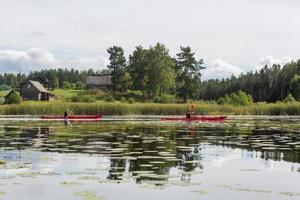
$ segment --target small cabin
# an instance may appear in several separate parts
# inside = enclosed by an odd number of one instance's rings
[[[48,101],[54,98],[54,95],[49,92],[49,91],[45,89],[43,85],[39,82],[38,81],[26,80],[20,84],[20,96],[24,99],[22,100],[27,100],[44,101]]]
[[[86,85],[88,89],[101,89],[108,90],[112,89],[113,84],[112,81],[112,76],[110,75],[101,75],[97,76],[88,76],[86,79]]]

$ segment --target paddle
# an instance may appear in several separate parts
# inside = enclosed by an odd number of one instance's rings
[[[68,119],[68,118],[73,111],[73,109],[68,113],[66,114],[68,114],[65,119],[66,120],[68,125],[71,127],[72,126],[69,120]]]

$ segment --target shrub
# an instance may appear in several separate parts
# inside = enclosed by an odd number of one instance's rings
[[[285,99],[283,101],[284,103],[288,103],[295,102],[296,101],[292,94],[290,92]]]
[[[253,101],[252,96],[242,91],[238,91],[237,93],[233,93],[228,96],[227,94],[225,97],[220,98],[217,102],[220,104],[224,105],[224,104],[241,105],[249,105],[253,103]]]
[[[113,96],[109,95],[107,95],[104,99],[105,101],[110,102],[114,102],[115,100]]]
[[[11,89],[8,85],[4,84],[0,84],[0,91],[4,91],[11,90]]]
[[[75,89],[77,90],[81,90],[85,89],[85,84],[81,82],[77,82],[75,85]]]
[[[8,98],[7,97],[5,103],[8,104],[19,104],[23,101],[22,100],[21,96],[17,93],[15,93],[11,94]]]
[[[174,103],[176,102],[176,98],[172,95],[160,95],[162,96],[158,96],[154,98],[154,102],[157,103]]]
[[[133,103],[136,101],[132,98],[129,98],[128,101],[128,103],[132,104]]]
[[[126,98],[125,97],[121,97],[120,101],[123,103],[127,102],[126,101]]]
[[[95,102],[96,100],[93,96],[87,95],[78,95],[71,98],[72,102]]]

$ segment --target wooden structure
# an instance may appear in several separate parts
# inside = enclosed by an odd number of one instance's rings
[[[113,84],[112,81],[112,76],[110,75],[101,75],[97,76],[88,76],[86,79],[86,85],[88,89],[104,89],[108,90],[112,89]]]
[[[24,101],[25,100],[29,100],[44,101],[48,101],[52,99],[53,99],[54,95],[49,92],[49,91],[45,89],[43,85],[39,82],[38,81],[26,80],[20,84],[20,94]]]

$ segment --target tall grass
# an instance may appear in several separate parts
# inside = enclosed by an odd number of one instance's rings
[[[146,103],[134,103],[106,102],[84,103],[56,101],[51,102],[24,102],[18,105],[0,105],[0,114],[5,115],[25,115],[57,114],[60,115],[68,108],[73,110],[75,114],[92,114],[115,115],[180,115],[184,114],[189,106],[189,104],[168,104]],[[223,105],[200,103],[196,104],[196,113],[202,115],[300,115],[300,102],[294,103],[277,103],[269,104],[261,103],[244,106]]]

